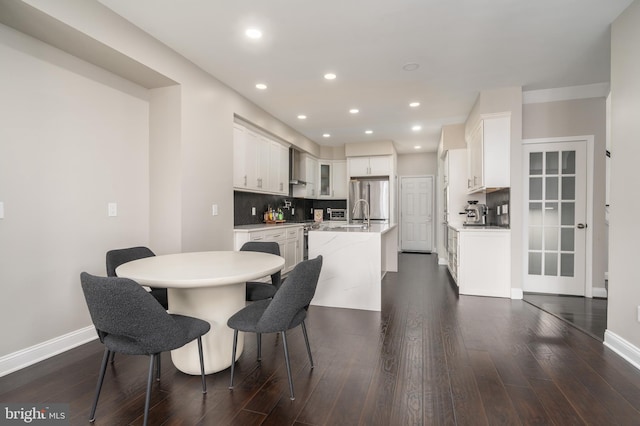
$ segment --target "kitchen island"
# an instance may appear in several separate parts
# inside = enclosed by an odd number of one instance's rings
[[[398,272],[398,231],[396,224],[372,224],[364,229],[362,225],[324,226],[317,230],[309,230],[309,258],[314,258],[319,255],[323,255],[323,265],[316,292],[311,304],[321,306],[381,311],[381,285],[384,274],[389,271]]]

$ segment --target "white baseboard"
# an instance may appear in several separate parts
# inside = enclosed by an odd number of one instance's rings
[[[611,349],[635,367],[640,370],[640,349],[614,333],[608,330],[605,331],[604,345]]]
[[[19,351],[0,357],[0,377],[1,377],[66,351],[91,341],[97,338],[96,332],[94,326],[89,326],[82,329],[77,330]]]
[[[523,290],[520,288],[512,288],[511,291],[511,299],[518,300],[522,300],[523,298]]]
[[[607,289],[603,287],[593,287],[592,290],[592,295],[593,297],[602,298],[607,298]]]
[[[448,264],[448,258],[440,256],[438,256],[438,265],[443,266],[447,266]]]

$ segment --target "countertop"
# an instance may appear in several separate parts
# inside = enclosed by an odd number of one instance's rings
[[[265,223],[235,226],[233,231],[246,232],[265,230],[277,229],[295,227],[300,227],[305,224],[302,222],[286,222],[282,223],[270,224]]]
[[[449,227],[459,232],[479,231],[502,232],[509,232],[511,228],[500,226],[491,225],[481,226],[474,226],[476,225],[469,226],[465,226],[461,224],[448,224]]]
[[[362,224],[348,224],[347,227],[326,225],[322,226],[318,229],[310,229],[309,232],[325,232],[348,233],[378,233],[383,234],[393,229],[398,225],[394,224],[372,224],[366,229],[361,228]]]

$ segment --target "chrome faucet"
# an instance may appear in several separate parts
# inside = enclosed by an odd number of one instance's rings
[[[370,206],[367,200],[365,199],[358,199],[354,204],[352,214],[355,214],[356,208],[360,202],[364,203],[366,207],[366,210],[365,217],[367,221],[367,228],[371,227],[370,226]]]

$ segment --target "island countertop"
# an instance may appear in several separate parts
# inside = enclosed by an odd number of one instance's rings
[[[392,230],[397,227],[397,224],[372,224],[365,228],[363,224],[357,223],[359,224],[344,224],[337,226],[326,225],[326,226],[321,225],[319,229],[310,229],[309,232],[326,232],[349,233],[373,233],[384,234]]]

